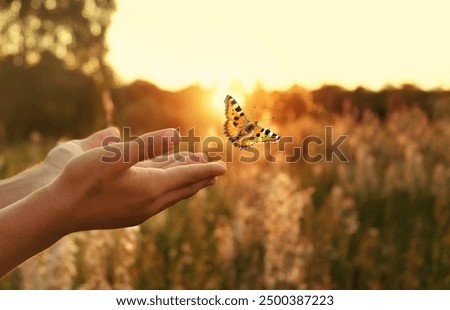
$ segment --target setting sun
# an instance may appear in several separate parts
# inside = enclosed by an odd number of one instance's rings
[[[165,290],[170,298],[161,295],[129,297],[111,293],[102,303],[122,305],[166,306],[171,304],[200,305],[198,290],[208,290],[232,292],[241,307],[257,305],[247,291],[253,290],[262,305],[325,305],[319,297],[335,297],[337,307],[360,305],[332,290],[443,290],[442,294],[407,300],[411,304],[443,304],[448,299],[450,260],[450,151],[450,44],[448,40],[450,1],[438,0],[417,1],[301,0],[253,1],[38,0],[9,0],[0,6],[0,290]],[[35,298],[17,298],[17,293],[5,302],[2,294],[1,305],[29,299],[29,308],[36,308]],[[294,292],[269,299],[267,290]],[[326,295],[301,295],[306,290],[325,290]],[[195,303],[179,303],[176,294]],[[41,298],[45,309],[53,298]],[[90,309],[96,300],[89,297]],[[404,295],[397,300],[405,305]],[[235,294],[243,289],[242,298]]]
[[[211,104],[211,107],[215,114],[223,118],[225,107],[224,100],[227,95],[232,95],[238,102],[242,102],[241,106],[245,106],[244,98],[245,94],[245,89],[243,85],[238,83],[225,83],[221,84],[217,84],[211,87],[211,96],[210,100]]]

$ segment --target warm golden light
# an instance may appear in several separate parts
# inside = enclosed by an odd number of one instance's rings
[[[225,105],[224,100],[227,95],[231,95],[236,100],[244,107],[245,103],[244,99],[247,92],[242,84],[236,83],[223,83],[215,86],[211,88],[211,109],[215,115],[219,115],[223,119],[225,111]]]
[[[394,1],[382,0],[370,3],[356,0],[332,1],[277,1],[263,2],[230,0],[222,3],[200,0],[155,2],[140,0],[130,1],[118,0],[118,9],[110,27],[108,39],[110,49],[109,60],[122,79],[127,82],[140,78],[156,83],[163,88],[174,90],[196,83],[209,87],[237,80],[250,89],[258,82],[267,88],[286,88],[296,83],[306,87],[316,87],[328,82],[348,87],[363,86],[377,88],[390,84],[415,83],[423,87],[450,87],[450,63],[448,59],[450,44],[445,39],[450,28],[450,2],[436,0],[424,1]]]

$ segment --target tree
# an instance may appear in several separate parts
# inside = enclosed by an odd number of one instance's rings
[[[101,103],[102,92],[114,85],[113,72],[104,61],[107,50],[105,43],[106,34],[115,5],[114,0],[0,0],[0,127],[7,131],[3,136],[12,139],[25,139],[32,130],[37,130],[45,134],[56,136],[67,135],[78,136],[90,131],[99,125],[99,120],[103,119]]]
[[[111,72],[104,60],[107,50],[105,43],[106,32],[109,25],[111,16],[115,9],[115,2],[111,0],[17,0],[0,0],[0,58],[10,55],[15,55],[14,61],[16,65],[32,66],[38,64],[44,51],[48,51],[52,53],[58,58],[63,60],[68,69],[81,69],[86,75],[93,76],[97,82],[109,84],[111,80]]]

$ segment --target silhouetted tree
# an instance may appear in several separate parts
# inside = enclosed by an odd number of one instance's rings
[[[332,85],[325,85],[320,88],[316,90],[312,91],[313,101],[317,104],[322,105],[327,111],[334,112],[338,113],[342,112],[343,103],[348,96],[348,92],[340,86]]]
[[[276,109],[274,109],[272,113],[275,122],[281,123],[285,123],[287,121],[297,119],[301,116],[306,114],[310,108],[309,106],[310,104],[308,100],[308,91],[298,86],[293,86],[287,91],[283,91],[275,92],[275,97],[274,102]]]
[[[26,138],[31,130],[37,130],[44,134],[54,136],[69,135],[76,136],[85,134],[101,124],[103,118],[101,102],[102,91],[113,86],[113,73],[104,60],[107,50],[105,43],[106,30],[110,23],[110,18],[115,9],[114,0],[0,0],[0,126],[3,132],[2,137],[10,140]]]
[[[78,136],[87,134],[95,126],[98,115],[102,113],[101,109],[100,92],[93,79],[75,70],[66,70],[61,60],[49,53],[43,53],[39,64],[30,68],[14,66],[13,56],[6,57],[0,64],[0,117],[0,121],[4,123],[7,139],[11,141],[26,138],[31,131],[36,130],[47,136],[54,136],[69,135]]]
[[[52,53],[58,58],[64,60],[66,67],[73,69],[80,69],[86,74],[94,77],[99,83],[109,83],[111,79],[111,71],[105,63],[104,58],[107,52],[105,44],[106,31],[110,23],[110,18],[115,9],[115,2],[111,0],[79,0],[75,1],[65,0],[0,0],[0,58],[10,55],[15,55],[14,60],[15,65],[26,65],[31,66],[37,64],[41,58],[42,52],[47,51]]]

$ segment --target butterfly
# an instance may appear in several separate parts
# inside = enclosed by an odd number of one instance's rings
[[[246,116],[239,105],[234,98],[229,95],[227,95],[224,101],[225,107],[226,120],[224,126],[224,132],[227,137],[233,144],[235,146],[241,149],[248,148],[256,143],[265,142],[274,142],[280,140],[280,136],[269,129],[266,129],[258,125],[257,121],[253,122]]]

